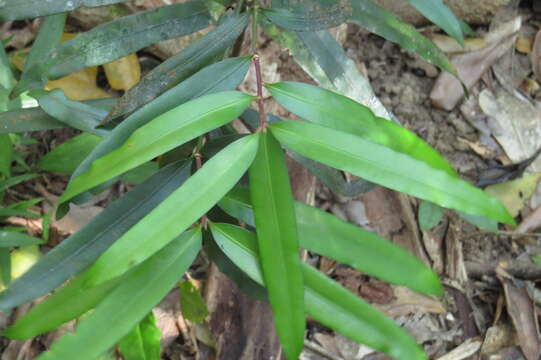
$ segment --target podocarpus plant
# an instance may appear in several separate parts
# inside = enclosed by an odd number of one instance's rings
[[[94,6],[122,2],[118,0],[47,1],[7,0],[0,9],[0,18],[7,20],[47,15],[17,84],[1,82],[12,99],[29,91],[39,103],[39,108],[13,110],[0,114],[1,132],[22,132],[70,126],[103,137],[78,166],[59,202],[58,212],[61,216],[69,202],[78,202],[109,185],[122,174],[159,158],[160,170],[114,202],[79,231],[61,243],[0,294],[0,309],[9,309],[55,291],[3,333],[13,340],[34,337],[82,315],[75,332],[62,337],[38,359],[95,359],[132,331],[140,331],[140,322],[172,288],[202,249],[227,273],[233,272],[241,288],[264,288],[275,318],[278,336],[288,359],[296,359],[303,346],[306,315],[354,340],[403,360],[426,358],[420,346],[399,326],[337,283],[299,259],[299,248],[326,256],[394,284],[405,285],[418,292],[437,295],[443,293],[437,276],[416,258],[387,241],[316,208],[294,201],[284,159],[284,148],[336,192],[351,196],[378,184],[466,214],[509,224],[515,222],[500,203],[461,179],[446,160],[421,139],[395,123],[379,116],[385,113],[350,60],[326,29],[346,21],[356,23],[413,51],[447,71],[455,72],[447,58],[410,26],[399,22],[396,17],[368,0],[318,1],[190,1],[125,17],[103,24],[65,43],[58,44],[67,12],[79,6]],[[149,72],[138,85],[126,92],[116,103],[85,103],[68,100],[61,91],[40,91],[45,82],[91,65],[98,65],[133,52],[161,39],[193,33],[215,22],[216,28]],[[263,83],[258,55],[223,57],[227,53],[235,55],[249,20],[254,41],[261,25],[268,35],[290,49],[294,57],[315,80],[330,90],[298,82]],[[461,42],[463,26],[439,0],[410,0],[411,4]],[[307,121],[285,121],[265,112],[262,96],[264,85],[277,103]],[[242,82],[252,61],[257,77],[257,96],[233,90]],[[228,123],[239,117],[254,133],[250,135],[237,134]],[[8,61],[2,52],[2,80],[10,76]],[[354,183],[345,183],[339,170],[362,178]],[[368,103],[377,114],[354,99]]]

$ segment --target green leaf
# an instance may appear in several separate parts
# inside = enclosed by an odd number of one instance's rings
[[[182,184],[190,175],[191,162],[169,164],[144,183],[138,186],[111,204],[82,228],[46,254],[30,269],[13,283],[10,287],[0,294],[0,309],[5,310],[28,302],[51,291],[72,276],[77,274],[90,265],[113,243]]]
[[[0,113],[0,133],[17,133],[55,129],[68,127],[69,126],[55,119],[49,115],[39,107],[29,108],[9,111]],[[92,100],[83,102],[92,106],[104,109],[110,108],[115,101],[117,100],[112,98],[110,99],[104,99]]]
[[[289,181],[288,172],[283,152],[279,144],[269,131],[265,131],[261,136],[258,152],[249,172],[251,198],[254,210],[258,244],[265,284],[268,290],[268,295],[275,321],[278,335],[287,357],[291,359],[297,359],[303,347],[304,332],[306,324],[304,315],[302,287],[303,283],[302,276],[299,265],[299,253],[298,240],[292,191]]]
[[[428,19],[441,28],[448,34],[463,45],[464,41],[462,30],[462,26],[459,20],[455,16],[451,10],[446,6],[442,0],[406,0]]]
[[[117,126],[111,132],[91,153],[75,171],[74,178],[89,169],[92,162],[121,146],[136,129],[146,124],[156,117],[190,100],[206,95],[222,91],[233,90],[241,83],[247,73],[251,57],[240,57],[227,59],[204,68],[146,105],[128,117]]]
[[[3,42],[0,46],[0,86],[4,88],[7,91],[11,90],[16,83],[16,80],[11,69],[11,66],[3,44]]]
[[[497,221],[488,218],[483,216],[479,216],[467,214],[462,212],[458,212],[458,216],[459,215],[465,220],[471,224],[479,228],[484,230],[488,230],[493,232],[497,232],[498,230],[498,225]]]
[[[0,248],[0,277],[2,285],[6,287],[10,284],[11,280],[11,258],[10,249],[8,248]]]
[[[160,360],[161,349],[160,346],[161,331],[156,324],[156,320],[152,312],[151,312],[142,320],[125,336],[121,339],[118,345],[121,352],[125,360]]]
[[[325,89],[305,83],[293,82],[283,82],[274,84],[265,85],[277,101],[288,110],[312,122],[361,137],[366,140],[380,144],[424,162],[435,168],[446,172],[452,176],[458,177],[457,173],[445,159],[427,143],[412,132],[388,120],[375,116],[371,110],[349,98]]]
[[[104,129],[96,129],[100,122],[108,113],[104,110],[81,102],[71,100],[67,98],[62,90],[55,89],[51,91],[36,90],[29,94],[38,101],[41,108],[48,114],[54,118],[66,124],[70,127],[77,129],[102,137],[110,132]]]
[[[81,320],[74,334],[68,334],[63,337],[52,346],[50,351],[39,356],[38,360],[67,359],[92,360],[108,349],[130,331],[169,291],[187,269],[196,256],[201,246],[201,240],[200,236],[187,241],[180,239],[173,242],[139,266],[128,276],[88,315]],[[87,346],[90,342],[93,346]]]
[[[251,135],[237,141],[227,147],[206,163],[178,189],[113,244],[86,272],[87,286],[96,285],[121,274],[143,261],[164,246],[198,219],[215,205],[237,182],[246,171],[254,159],[259,139],[258,135]]]
[[[37,174],[22,174],[24,175],[15,176],[3,181],[0,181],[0,191],[3,191],[10,187],[37,177],[40,176]]]
[[[13,159],[13,148],[11,140],[9,134],[0,134],[0,174],[7,178],[11,176],[11,166]]]
[[[44,16],[62,12],[72,11],[82,6],[92,7],[101,6],[122,2],[127,0],[73,0],[69,1],[61,0],[52,0],[48,1],[34,0],[7,0],[0,9],[0,21],[17,20],[26,19]]]
[[[46,74],[47,70],[45,60],[52,49],[59,44],[64,28],[67,17],[67,12],[49,16],[44,19],[41,25],[37,36],[32,45],[30,52],[26,58],[23,72],[21,76],[20,81],[15,87],[12,94],[13,97],[18,96],[29,88],[40,88],[46,80]]]
[[[161,115],[135,131],[122,146],[93,162],[88,170],[72,180],[60,200],[61,204],[75,196],[150,160],[157,156],[228,122],[240,115],[251,103],[255,97],[239,92],[233,91],[227,91],[204,96],[183,104]]]
[[[329,6],[323,6],[319,8],[298,9],[297,11],[291,11],[283,8],[267,9],[262,9],[261,12],[272,22],[281,27],[296,31],[315,31],[335,27],[345,22],[351,15],[351,5],[342,3],[336,3]]]
[[[346,264],[363,272],[394,284],[404,285],[418,292],[439,295],[442,291],[441,285],[435,273],[410,253],[371,232],[366,231],[359,227],[344,221],[333,215],[299,202],[295,202],[295,208],[300,246],[310,251],[336,260],[342,264]],[[219,206],[229,214],[254,227],[253,213],[248,191],[237,187],[231,191],[220,201]]]
[[[37,238],[24,234],[18,232],[6,231],[0,231],[0,247],[17,247],[31,245],[41,244],[44,242],[43,239]]]
[[[98,26],[89,31],[61,44],[51,52],[47,60],[48,77],[52,79],[61,77],[90,66],[100,65],[130,54],[156,42],[193,33],[206,27],[210,24],[210,16],[204,4],[200,1],[195,0],[183,3],[165,6],[155,9],[120,18]]]
[[[132,184],[139,184],[143,182],[159,170],[159,166],[158,162],[150,161],[139,166],[131,170],[120,176],[120,180]]]
[[[199,323],[203,322],[209,314],[207,307],[203,298],[197,287],[194,286],[191,281],[184,281],[179,284],[180,294],[180,301],[182,314],[184,318],[192,322]]]
[[[50,171],[67,174],[71,174],[84,159],[99,143],[101,139],[100,137],[87,133],[83,133],[72,138],[54,149],[41,158],[37,165],[39,169]]]
[[[312,158],[341,170],[347,171],[353,174],[384,186],[437,204],[443,207],[455,209],[469,214],[485,216],[506,224],[515,224],[514,220],[499,201],[487,195],[481,190],[458,178],[453,177],[443,171],[434,169],[428,165],[413,158],[380,145],[349,134],[311,123],[296,121],[285,121],[270,126],[273,133],[282,144],[305,156]]]
[[[369,0],[352,1],[353,10],[353,14],[350,21],[388,40],[399,44],[404,48],[413,52],[421,56],[427,61],[456,76],[457,72],[453,64],[439,48],[429,40],[423,36],[412,26],[400,21],[395,14],[376,4]],[[416,0],[407,0],[411,2],[428,2],[432,3],[437,2],[441,3],[441,0],[434,1]],[[458,29],[461,41],[463,41],[462,34],[459,28]],[[459,24],[453,16],[458,28]]]
[[[144,105],[197,71],[211,63],[221,56],[228,47],[232,46],[238,36],[242,33],[248,22],[248,15],[244,13],[239,15],[227,14],[224,21],[215,29],[192,43],[176,55],[163,62],[142,78],[139,83],[126,92],[109,114],[107,120],[113,119],[125,114],[130,113]]]
[[[360,343],[365,344],[374,349],[385,352],[401,360],[423,360],[427,358],[423,351],[407,333],[392,321],[358,297],[307,264],[301,263],[304,280],[304,298],[306,313],[318,321]],[[218,244],[234,263],[257,282],[263,283],[257,256],[256,241],[254,234],[241,228],[228,224],[211,224],[213,233]]]
[[[430,202],[426,201],[422,201],[419,206],[418,215],[418,219],[421,230],[425,231],[431,229],[439,223],[443,217],[443,209],[440,207]]]

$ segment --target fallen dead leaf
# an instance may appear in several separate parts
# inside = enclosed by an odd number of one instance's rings
[[[375,306],[389,316],[395,318],[400,316],[404,316],[412,314],[443,314],[447,311],[444,305],[437,298],[420,294],[402,286],[394,286],[394,295],[395,299],[390,303],[382,305],[373,305]]]
[[[540,206],[536,208],[536,210],[526,217],[520,224],[517,228],[516,231],[518,233],[528,233],[532,232],[541,227],[541,206]]]
[[[122,90],[126,91],[138,83],[141,77],[141,67],[138,58],[136,54],[130,54],[130,55],[123,57],[103,65],[107,79],[111,87],[116,90]]]
[[[486,331],[484,340],[481,349],[481,355],[486,356],[497,352],[504,348],[509,346],[514,345],[514,333],[513,329],[509,326],[505,325],[496,325],[491,327]]]
[[[439,360],[460,360],[465,359],[473,355],[478,352],[481,347],[481,341],[478,339],[469,339],[445,355],[436,359]]]
[[[535,38],[532,49],[530,58],[531,60],[532,65],[532,69],[537,80],[541,82],[541,30],[539,30],[536,35]]]
[[[516,217],[524,206],[526,201],[533,195],[541,178],[541,172],[539,173],[529,174],[525,174],[522,178],[493,185],[488,186],[485,190],[488,194],[500,200],[504,205],[512,216]]]

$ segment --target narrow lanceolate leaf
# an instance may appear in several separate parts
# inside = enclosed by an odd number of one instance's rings
[[[25,181],[38,177],[38,175],[36,174],[32,174],[28,173],[30,174],[25,174],[12,177],[0,182],[0,191],[3,191],[10,187],[18,184]]]
[[[211,20],[206,7],[201,1],[194,0],[188,2],[166,6],[160,8],[123,17],[105,24],[100,25],[87,32],[82,34],[71,40],[61,44],[51,52],[47,60],[49,78],[58,78],[89,66],[100,65],[130,54],[158,41],[190,34],[208,26]]]
[[[283,152],[278,142],[269,131],[262,133],[257,155],[250,169],[250,193],[254,210],[259,252],[261,259],[265,285],[268,289],[269,299],[273,312],[278,334],[285,353],[289,359],[297,359],[303,347],[305,324],[303,301],[303,281],[299,263],[299,254],[298,239],[292,193]]]
[[[455,16],[451,10],[440,0],[406,0],[428,19],[441,28],[448,34],[460,43],[463,44],[464,42],[462,29],[463,25]]]
[[[8,248],[0,248],[0,276],[1,284],[5,286],[4,287],[9,285],[11,281],[11,256],[10,249]]]
[[[119,349],[125,360],[160,360],[161,349],[160,346],[160,339],[162,334],[156,323],[156,319],[152,312],[151,312],[142,320],[125,336],[118,342]]]
[[[134,132],[122,146],[95,161],[88,170],[70,182],[66,191],[61,197],[60,202],[65,202],[74,196],[92,188],[156,157],[200,135],[225,124],[240,115],[249,105],[255,97],[240,92],[229,91],[209,95],[196,99],[181,105],[156,118]]]
[[[77,274],[91,264],[115,241],[181,185],[190,175],[191,162],[171,164],[161,170],[145,182],[114,202],[81,229],[46,254],[27,272],[13,283],[10,287],[0,294],[0,309],[5,310],[30,301],[51,291],[69,278]]]
[[[230,58],[206,67],[158,97],[128,117],[118,125],[112,131],[91,153],[81,164],[74,173],[74,178],[87,170],[93,161],[121,146],[136,129],[146,124],[158,116],[190,100],[206,95],[222,91],[233,90],[242,82],[248,70],[251,57]],[[0,126],[1,124],[1,113],[0,115]]]
[[[85,274],[88,286],[99,284],[123,273],[143,261],[164,246],[209,210],[233,187],[246,171],[254,159],[259,139],[258,135],[251,135],[235,142],[227,147],[210,160],[177,190],[138,223],[127,232],[90,267]]]
[[[429,62],[452,74],[457,75],[455,67],[443,52],[434,44],[429,40],[423,36],[411,25],[401,22],[395,14],[376,4],[369,0],[358,0],[352,1],[353,11],[350,21],[357,24],[362,27],[393,42],[400,44],[402,47],[419,55]],[[440,0],[433,2],[429,0],[407,0],[411,2],[418,2],[433,3],[438,2],[444,7]],[[456,23],[461,41],[463,41],[459,23],[454,16],[450,13]]]
[[[270,127],[277,139],[284,145],[303,155],[339,169],[343,170],[381,185],[437,204],[444,207],[450,208],[470,214],[488,217],[503,223],[514,224],[514,220],[499,201],[487,195],[481,190],[458,178],[453,177],[443,171],[434,169],[425,163],[404,154],[396,152],[391,149],[363,139],[359,137],[318,125],[299,121],[283,121]]]
[[[87,133],[82,133],[63,143],[49,152],[38,162],[37,167],[44,170],[67,174],[71,174],[83,160],[99,143],[101,139],[100,137]]]
[[[16,84],[16,80],[11,69],[11,65],[3,44],[1,44],[0,49],[0,86],[3,87],[6,91],[10,90]]]
[[[10,138],[9,134],[0,134],[0,176],[3,176],[5,178],[9,178],[11,175],[11,166],[14,156],[13,145]]]
[[[41,355],[36,359],[43,360],[54,360],[69,359],[92,360],[107,350],[128,333],[170,290],[187,269],[196,256],[201,246],[200,236],[189,241],[176,240],[140,265],[130,274],[97,306],[93,312],[80,321],[74,334],[67,334],[53,345],[50,351]],[[90,342],[93,346],[87,346]]]
[[[41,244],[43,243],[43,239],[33,237],[19,232],[9,231],[0,231],[0,247],[16,247],[32,245]]]
[[[309,265],[301,263],[304,280],[304,300],[306,313],[318,321],[360,343],[365,344],[374,349],[385,352],[400,360],[423,360],[428,359],[422,350],[405,331],[361,299]],[[211,224],[214,237],[219,246],[234,263],[251,277],[256,282],[263,284],[257,253],[256,240],[254,234],[244,229],[228,224]]]
[[[408,252],[371,232],[366,231],[359,227],[342,220],[333,215],[299,202],[295,202],[295,208],[300,246],[310,251],[336,260],[341,263],[346,264],[363,272],[394,284],[404,285],[418,292],[430,294],[441,294],[442,289],[438,278],[433,271]],[[219,206],[226,212],[251,226],[255,226],[253,215],[252,206],[249,200],[249,191],[236,187],[231,191],[220,201]]]
[[[224,51],[232,45],[247,25],[249,15],[245,14],[237,15],[227,14],[222,23],[215,29],[192,43],[180,52],[159,65],[150,72],[135,86],[126,93],[108,115],[108,120],[130,113],[144,105],[204,67],[216,60],[222,55]]]
[[[291,11],[283,8],[269,9],[263,9],[262,12],[270,21],[281,27],[296,31],[315,31],[335,27],[345,22],[351,15],[351,5],[344,2],[330,5],[317,10],[313,9],[309,9],[305,11]]]
[[[46,113],[70,127],[78,129],[101,137],[106,135],[109,131],[102,129],[95,129],[99,123],[108,113],[104,110],[84,103],[71,100],[66,97],[62,90],[56,89],[49,92],[41,90],[31,92],[30,95],[39,101],[40,106]]]
[[[304,83],[296,82],[281,82],[283,83],[270,84],[266,86],[276,100],[289,111],[298,115],[309,121],[355,135],[388,147],[398,152],[403,153],[428,164],[432,167],[446,172],[452,176],[458,176],[456,172],[442,156],[423,140],[410,131],[388,120],[375,116],[371,110],[349,98],[328,90]]]
[[[44,19],[41,25],[37,36],[32,45],[30,52],[27,57],[24,65],[24,69],[19,83],[15,87],[13,91],[13,96],[17,96],[26,90],[31,87],[35,88],[39,88],[45,81],[47,69],[44,61],[52,49],[59,44],[67,17],[67,12],[49,16]],[[31,84],[37,84],[34,86]]]
[[[61,0],[44,1],[38,0],[6,0],[0,8],[0,21],[17,20],[39,17],[63,12],[72,11],[82,6],[91,7],[109,5],[125,1],[127,0],[73,0],[69,1]]]
[[[48,114],[39,107],[15,110],[0,113],[0,133],[16,133],[64,128],[70,127],[68,125],[55,119]],[[100,99],[98,100],[91,100],[84,103],[98,108],[109,109],[116,100],[117,99]]]

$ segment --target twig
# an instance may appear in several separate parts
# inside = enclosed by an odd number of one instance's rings
[[[263,131],[265,131],[267,126],[265,110],[264,111],[263,92],[263,83],[261,73],[260,58],[256,53],[253,57],[253,61],[255,69],[256,74],[257,90],[258,101],[259,117],[259,128]]]

